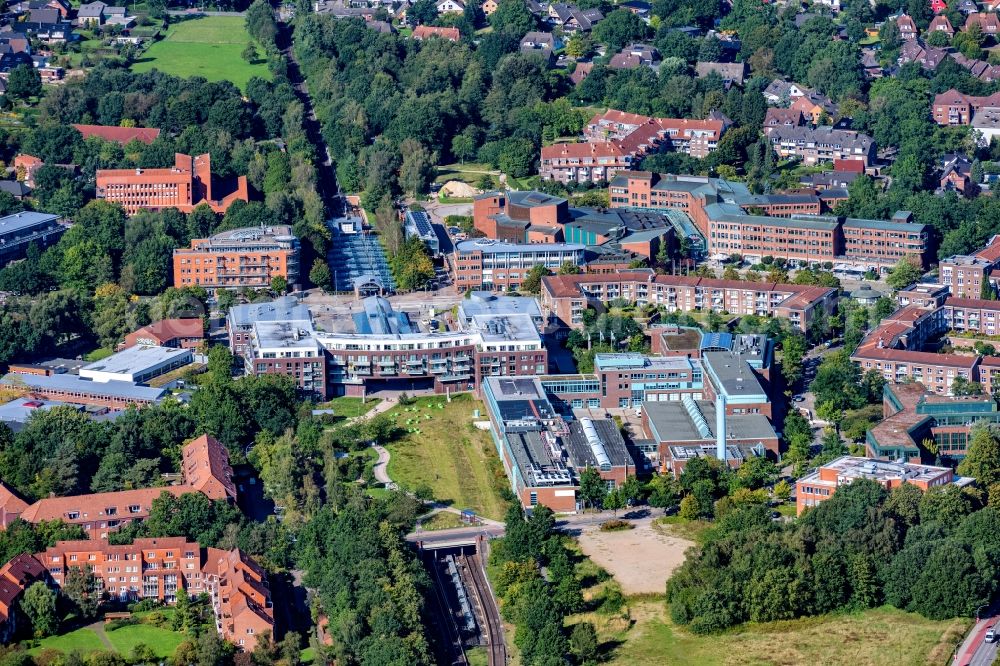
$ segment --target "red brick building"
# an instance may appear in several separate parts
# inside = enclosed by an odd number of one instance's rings
[[[205,336],[203,321],[199,318],[188,318],[186,319],[167,319],[154,322],[126,335],[122,349],[140,345],[147,345],[176,348],[197,348],[204,340]]]
[[[81,527],[91,539],[105,539],[110,533],[135,520],[142,520],[149,517],[153,501],[165,492],[177,496],[187,493],[197,492],[206,495],[209,499],[235,501],[235,490],[228,454],[224,446],[212,437],[203,435],[184,446],[182,469],[185,484],[179,485],[62,497],[47,497],[28,505],[8,489],[0,494],[0,515],[5,517],[4,527],[17,516],[30,523],[58,520]]]
[[[819,312],[832,313],[837,299],[836,290],[822,287],[722,280],[684,276],[658,275],[648,270],[630,270],[611,275],[588,274],[547,276],[542,279],[541,302],[543,313],[567,328],[582,327],[582,313],[588,306],[602,308],[611,301],[619,298],[640,304],[653,303],[665,306],[670,311],[686,312],[699,311],[713,311],[787,318],[794,326],[804,331]]]
[[[145,144],[150,144],[160,136],[160,129],[156,128],[108,126],[100,125],[74,124],[72,126],[80,132],[85,140],[92,137],[97,137],[104,140],[125,145],[132,141],[137,140]]]
[[[175,604],[179,590],[185,590],[189,595],[208,594],[211,598],[217,629],[224,640],[231,642],[241,651],[251,652],[264,634],[273,637],[274,625],[273,609],[265,572],[240,550],[225,551],[213,548],[202,549],[199,544],[182,537],[141,538],[128,545],[112,545],[103,540],[61,541],[35,556],[20,555],[7,565],[21,570],[18,578],[29,578],[40,569],[55,586],[62,587],[71,570],[89,568],[96,578],[102,600],[130,602],[145,599],[152,599],[168,604]],[[18,582],[14,589],[19,593],[27,586]],[[22,558],[35,559],[34,565]]]
[[[99,169],[96,173],[96,192],[99,199],[120,203],[130,216],[142,209],[153,209],[174,208],[187,214],[200,204],[207,204],[215,213],[224,213],[235,200],[250,201],[246,176],[239,176],[234,183],[213,182],[210,155],[206,153],[195,157],[176,153],[174,166],[170,168],[146,169]]]
[[[805,509],[812,507],[830,498],[840,486],[850,484],[859,478],[872,480],[890,490],[906,482],[925,492],[933,487],[955,483],[967,483],[968,479],[956,478],[953,471],[949,468],[907,463],[896,463],[850,456],[843,456],[821,467],[815,472],[796,481],[796,498],[797,514],[801,515]]]

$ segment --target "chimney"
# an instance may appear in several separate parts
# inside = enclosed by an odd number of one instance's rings
[[[715,407],[716,407],[716,458],[724,462],[727,456],[726,449],[726,416],[725,411],[726,403],[724,395],[720,394],[717,395]]]

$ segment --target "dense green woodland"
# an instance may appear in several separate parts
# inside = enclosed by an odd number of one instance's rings
[[[764,622],[888,604],[935,619],[971,615],[994,595],[1000,570],[1000,478],[1000,442],[994,429],[977,425],[968,457],[957,471],[976,479],[979,488],[960,488],[952,484],[934,487],[925,493],[908,483],[888,491],[874,481],[860,480],[838,489],[834,495],[791,523],[775,522],[768,506],[718,502],[715,513],[717,520],[706,538],[668,582],[667,593],[673,620],[703,634],[745,622]]]

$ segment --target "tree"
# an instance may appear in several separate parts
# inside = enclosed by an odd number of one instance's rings
[[[995,435],[993,429],[984,424],[978,424],[973,428],[966,456],[957,467],[957,471],[960,475],[975,478],[980,488],[987,488],[996,483],[1000,482],[1000,440]]]
[[[272,8],[268,0],[254,0],[246,10],[245,21],[246,28],[251,37],[261,44],[266,45],[273,44],[278,31]]]
[[[488,20],[494,31],[498,33],[508,33],[514,35],[519,39],[526,33],[534,29],[537,25],[537,20],[524,3],[519,0],[500,0],[495,11],[490,16]]]
[[[288,288],[288,281],[284,276],[276,275],[271,280],[271,291],[280,296],[281,295],[285,294]]]
[[[683,519],[689,521],[697,520],[701,517],[702,511],[698,499],[693,495],[686,495],[681,501],[678,516]]]
[[[680,499],[680,492],[675,480],[669,475],[656,475],[648,484],[649,497],[648,500],[651,506],[664,509],[664,511],[676,505]]]
[[[790,483],[785,479],[781,479],[774,485],[773,493],[775,498],[783,502],[788,501],[791,495],[792,488]]]
[[[7,84],[7,89],[6,94],[12,98],[24,101],[31,97],[36,97],[40,95],[42,91],[42,85],[40,75],[31,65],[26,64],[15,67],[10,73]]]
[[[324,291],[328,292],[332,292],[334,287],[332,279],[332,275],[328,264],[318,257],[314,262],[309,274],[309,278],[312,283],[319,287]]]
[[[570,650],[577,659],[579,663],[584,664],[592,661],[596,658],[598,647],[598,640],[596,630],[593,624],[589,622],[580,622],[574,625],[569,638]]]
[[[644,39],[648,31],[648,27],[644,21],[636,15],[624,9],[617,9],[608,14],[605,18],[594,26],[592,33],[595,40],[606,45],[610,54],[618,51],[631,42]]]
[[[600,473],[595,469],[591,467],[587,467],[580,475],[580,496],[586,506],[588,505],[593,508],[601,508],[607,496],[607,487],[605,481],[600,477]]]
[[[541,287],[541,278],[551,274],[547,267],[543,264],[536,264],[527,273],[521,284],[521,289],[526,292],[539,295]]]
[[[614,488],[608,492],[604,500],[604,508],[612,510],[616,516],[618,510],[625,508],[626,505],[625,498],[620,488]]]
[[[899,290],[919,280],[922,275],[921,269],[913,262],[905,258],[899,260],[890,272],[886,279],[887,284],[894,289]]]
[[[259,57],[259,54],[253,42],[248,42],[241,54],[241,58],[248,63],[252,64],[256,62]]]
[[[403,156],[399,172],[399,187],[408,194],[415,195],[425,193],[434,174],[434,166],[437,160],[435,155],[430,152],[423,144],[414,139],[407,138],[400,144],[400,151]]]
[[[451,151],[454,157],[464,164],[465,160],[475,155],[475,150],[476,146],[473,138],[463,132],[452,138]]]
[[[21,607],[31,624],[34,636],[40,638],[54,634],[58,629],[59,622],[56,605],[56,593],[43,582],[39,581],[32,584],[25,592],[21,602]]]
[[[83,619],[88,620],[96,616],[100,597],[100,592],[97,579],[89,565],[84,568],[78,567],[70,567],[66,575],[62,591],[73,604],[77,612]]]
[[[804,336],[797,333],[792,333],[783,337],[782,344],[782,354],[781,358],[782,374],[786,381],[789,385],[793,384],[801,378],[803,367],[803,359],[808,349],[808,345]]]
[[[569,261],[567,261],[562,263],[559,267],[558,272],[559,275],[573,275],[580,274],[582,271],[580,267],[576,264]]]

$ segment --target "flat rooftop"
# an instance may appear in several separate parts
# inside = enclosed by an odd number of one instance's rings
[[[510,315],[473,315],[470,329],[477,331],[485,343],[504,342],[541,342],[541,338],[531,317],[526,314],[514,314]]]
[[[604,465],[615,467],[629,466],[634,467],[635,463],[615,422],[610,419],[596,419],[585,418],[568,423],[569,432],[561,438],[566,449],[573,467],[581,470],[591,466],[599,470]]]
[[[690,370],[692,366],[690,359],[683,357],[665,357],[649,356],[638,353],[606,353],[595,355],[594,364],[595,369],[602,371],[615,370],[642,370],[646,371],[673,370]]]
[[[715,404],[710,401],[682,401],[673,402],[645,402],[643,407],[652,430],[650,434],[660,442],[704,442],[715,441],[716,413]],[[735,440],[774,439],[777,435],[766,417],[761,414],[726,415],[726,438]],[[697,411],[693,416],[686,405],[689,402],[694,404]]]
[[[531,297],[498,295],[487,291],[472,291],[468,298],[463,299],[459,305],[459,311],[462,317],[467,320],[476,315],[501,315],[526,314],[535,319],[541,318],[541,311],[537,300]]]
[[[104,359],[89,364],[80,369],[81,372],[98,372],[120,374],[128,374],[139,373],[149,368],[185,357],[192,358],[192,351],[188,349],[183,349],[144,345],[137,345],[114,354]]]
[[[58,216],[52,214],[26,211],[11,215],[0,217],[0,238],[10,234],[14,234],[37,226],[46,224],[58,220]]]
[[[287,296],[272,301],[239,305],[230,309],[228,317],[231,324],[235,326],[249,326],[256,322],[263,321],[301,320],[310,318],[310,311],[308,307],[299,303],[294,297]]]
[[[455,245],[458,253],[480,251],[487,254],[494,253],[503,253],[526,254],[542,252],[584,252],[585,246],[581,244],[559,243],[538,243],[520,244],[510,243],[489,239],[474,239],[461,241]]]
[[[259,322],[254,325],[254,335],[256,347],[270,349],[282,349],[317,350],[319,346],[313,336],[314,330],[310,320],[291,320],[278,322]]]
[[[168,393],[165,389],[142,386],[124,381],[95,382],[75,375],[63,374],[49,376],[9,374],[0,379],[0,383],[19,387],[40,390],[65,391],[94,396],[128,400],[151,401],[159,400]]]
[[[861,457],[844,456],[825,465],[820,469],[836,471],[839,481],[843,480],[868,479],[879,481],[917,481],[928,482],[938,478],[943,474],[951,474],[950,468],[908,463],[897,463]],[[818,478],[820,471],[813,474]]]
[[[727,398],[745,396],[763,396],[766,400],[766,392],[746,358],[741,355],[726,351],[711,351],[703,353],[703,366],[708,374],[715,379],[717,385],[721,384],[721,388],[725,393]]]

